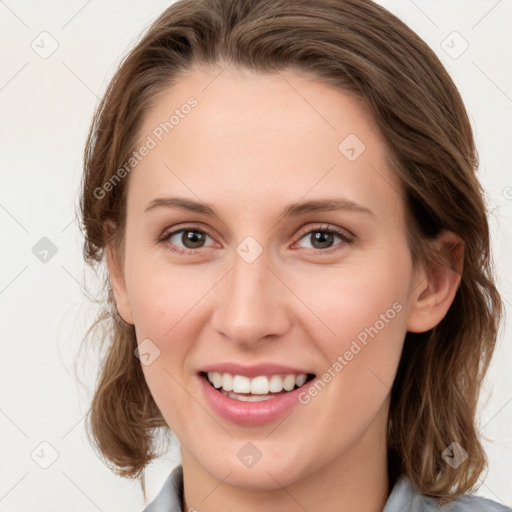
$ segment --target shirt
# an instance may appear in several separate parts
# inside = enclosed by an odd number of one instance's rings
[[[440,506],[433,498],[421,494],[414,490],[410,481],[406,476],[402,475],[397,480],[393,488],[382,512],[512,512],[512,509],[485,498],[468,494],[460,495],[450,503]],[[183,473],[182,468],[180,464],[170,473],[161,490],[153,501],[142,512],[184,512],[183,505]]]

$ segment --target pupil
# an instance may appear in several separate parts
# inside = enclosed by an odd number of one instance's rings
[[[324,232],[315,232],[315,233],[311,235],[313,237],[314,243],[312,243],[313,247],[318,248],[326,248],[330,247],[333,241],[333,239],[334,235],[332,233]],[[320,243],[320,247],[315,246],[315,242],[316,242]]]
[[[182,241],[187,248],[194,248],[201,247],[201,244],[204,243],[204,234],[193,231],[185,231],[182,236]],[[332,233],[324,232],[316,232],[311,235],[313,240],[313,244],[312,245],[316,248],[327,248],[331,246],[333,242],[334,235]]]
[[[182,241],[185,247],[192,249],[194,248],[201,247],[201,245],[204,241],[204,234],[192,231],[185,231],[182,236]]]

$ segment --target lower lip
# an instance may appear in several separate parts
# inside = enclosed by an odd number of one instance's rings
[[[312,380],[299,388],[267,400],[256,402],[247,402],[229,398],[212,386],[206,378],[201,375],[199,375],[204,395],[207,401],[214,412],[227,421],[244,426],[259,426],[268,424],[278,420],[291,411],[293,407],[299,404],[298,396],[307,389]]]

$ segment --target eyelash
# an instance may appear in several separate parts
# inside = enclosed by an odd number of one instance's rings
[[[312,252],[324,254],[330,254],[338,250],[340,245],[350,245],[354,243],[353,237],[346,232],[328,225],[323,226],[299,232],[297,241],[293,245],[309,234],[319,232],[332,234],[338,236],[342,241],[342,243],[337,244],[330,248],[324,250],[322,249],[308,249]],[[169,239],[177,233],[189,231],[204,234],[211,237],[208,233],[196,226],[185,226],[164,233],[157,241],[160,243],[167,243]],[[182,255],[192,255],[197,251],[205,248],[189,249],[185,249],[173,247],[172,245],[168,245],[168,251]]]

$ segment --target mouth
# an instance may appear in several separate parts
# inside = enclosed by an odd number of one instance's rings
[[[308,373],[261,375],[251,378],[241,375],[235,375],[225,372],[203,372],[199,373],[200,377],[207,381],[210,386],[220,393],[229,398],[240,401],[249,402],[258,402],[272,399],[298,389],[304,386],[314,379],[316,375]]]

